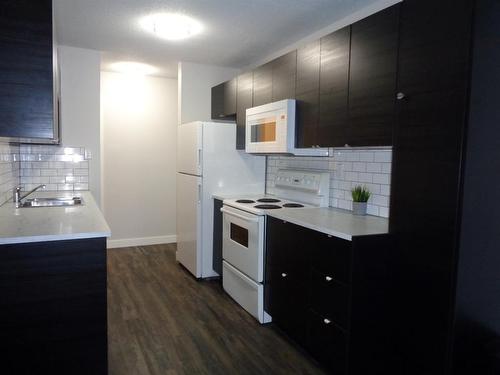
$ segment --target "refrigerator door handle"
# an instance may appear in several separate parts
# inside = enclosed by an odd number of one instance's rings
[[[201,168],[202,160],[201,161],[202,157],[202,150],[200,149],[198,149],[198,167]]]
[[[201,203],[201,184],[199,184],[198,187],[198,203]]]

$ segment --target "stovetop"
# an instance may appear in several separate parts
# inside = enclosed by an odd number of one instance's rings
[[[225,199],[222,204],[230,206],[258,215],[265,215],[267,210],[275,210],[287,208],[288,209],[292,209],[316,207],[313,205],[287,199],[272,195],[263,195],[261,196],[245,197],[233,199]]]
[[[233,199],[224,199],[223,204],[258,215],[265,215],[266,211],[270,210],[291,209],[296,209],[312,207],[321,207],[328,206],[329,200],[329,189],[330,175],[326,172],[319,172],[300,170],[279,169],[277,172],[274,183],[273,195],[245,196]]]

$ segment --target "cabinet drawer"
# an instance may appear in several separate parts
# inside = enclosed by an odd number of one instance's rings
[[[348,329],[349,315],[349,301],[350,287],[344,284],[338,282],[330,276],[312,268],[311,272],[310,297],[310,307],[320,314],[333,321],[345,329]]]
[[[311,246],[311,265],[316,269],[343,283],[350,283],[351,257],[351,242],[317,232],[312,232],[309,239]]]
[[[307,318],[307,335],[306,333],[307,348],[313,357],[330,370],[337,375],[341,375],[346,373],[347,357],[347,334],[332,322],[328,322],[325,318],[309,310]]]

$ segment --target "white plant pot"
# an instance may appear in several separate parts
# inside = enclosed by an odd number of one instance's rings
[[[353,202],[352,205],[352,210],[354,215],[366,215],[367,211],[367,202]]]

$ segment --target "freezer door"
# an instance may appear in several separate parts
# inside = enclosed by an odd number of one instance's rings
[[[203,128],[203,122],[193,122],[192,123],[182,124],[178,128],[177,160],[177,171],[182,173],[200,176],[202,175],[202,162]]]
[[[202,178],[197,176],[187,175],[179,172],[177,175],[177,245],[176,260],[189,270],[194,276],[198,278],[202,276],[201,233],[202,228],[201,224],[202,210],[201,200],[202,194]]]

